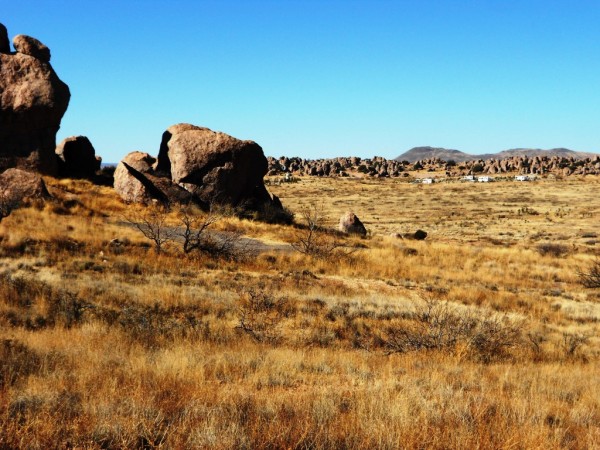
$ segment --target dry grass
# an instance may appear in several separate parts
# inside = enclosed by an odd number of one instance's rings
[[[194,252],[186,256],[175,242],[158,256],[147,241],[122,219],[136,206],[124,206],[112,191],[82,182],[47,180],[56,201],[14,211],[0,226],[0,448],[595,448],[600,447],[599,343],[600,297],[597,289],[585,289],[578,274],[592,265],[597,254],[598,179],[521,183],[412,185],[395,180],[303,179],[297,183],[270,187],[293,212],[322,203],[330,225],[346,210],[353,210],[372,232],[368,239],[346,239],[344,244],[355,251],[334,260],[310,257],[283,246],[238,261]],[[292,243],[303,229],[225,218],[214,225],[218,232],[239,232],[269,245]],[[409,234],[418,228],[430,233],[425,242],[398,238],[391,233]]]

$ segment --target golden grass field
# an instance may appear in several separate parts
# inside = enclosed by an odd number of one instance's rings
[[[370,230],[367,239],[324,236],[345,244],[341,251],[324,257],[301,254],[288,245],[303,237],[307,229],[225,217],[214,224],[215,232],[237,232],[271,246],[259,253],[249,250],[232,259],[204,253],[184,254],[175,242],[158,255],[148,240],[125,222],[135,214],[145,214],[140,206],[125,206],[112,190],[80,181],[46,180],[56,200],[17,209],[0,224],[0,449],[95,448],[253,448],[445,448],[577,449],[600,448],[600,290],[584,287],[578,274],[594,264],[600,252],[600,179],[593,177],[530,182],[412,184],[399,179],[307,178],[269,187],[302,223],[302,212],[313,207],[322,212],[332,228],[344,211],[353,210]],[[424,242],[402,237],[419,229],[429,233]],[[176,210],[166,218],[173,227],[178,223]]]

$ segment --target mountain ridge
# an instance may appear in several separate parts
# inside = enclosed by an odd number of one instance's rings
[[[448,149],[441,147],[422,146],[420,147],[415,147],[393,159],[400,161],[408,161],[412,163],[421,160],[436,158],[446,161],[464,162],[475,160],[502,159],[517,156],[526,156],[530,157],[541,156],[549,156],[572,157],[576,159],[581,159],[592,158],[598,155],[597,153],[587,152],[580,152],[565,148],[542,149],[530,148],[515,148],[501,151],[497,153],[469,154],[456,149]]]

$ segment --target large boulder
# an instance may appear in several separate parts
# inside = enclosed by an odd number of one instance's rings
[[[17,167],[53,175],[58,173],[57,159],[55,155],[56,135],[70,99],[69,87],[59,79],[49,62],[50,54],[49,49],[36,39],[21,35],[14,39],[16,53],[7,52],[3,25],[0,29],[0,144],[0,170],[13,167]]]
[[[152,167],[157,160],[147,153],[135,151],[130,153],[118,164],[114,174],[114,188],[124,201],[131,203],[143,203],[147,204],[154,200],[164,203],[184,203],[190,201],[191,196],[189,192],[177,185],[171,182],[168,178],[154,176]]]
[[[38,174],[15,168],[11,168],[0,174],[0,199],[18,202],[25,199],[42,198],[50,197],[43,179]]]
[[[339,231],[349,234],[353,234],[361,236],[366,237],[367,231],[363,224],[357,216],[352,212],[347,212],[340,218],[339,227]]]
[[[224,133],[188,124],[179,124],[171,127],[164,133],[156,167],[157,173],[168,173],[173,182],[182,186],[205,203],[216,202],[235,206],[242,205],[255,209],[266,203],[270,204],[272,200],[264,186],[263,179],[268,169],[268,162],[260,146],[253,141],[237,139]]]
[[[152,200],[157,200],[167,203],[186,203],[193,202],[205,208],[214,203],[237,207],[246,212],[258,213],[257,217],[266,220],[288,220],[289,218],[280,201],[271,197],[264,185],[263,178],[267,171],[267,160],[260,146],[252,141],[243,141],[223,133],[189,124],[177,124],[168,128],[163,135],[157,160],[147,153],[133,152],[126,156],[117,167],[114,174],[114,187],[121,197],[127,202],[147,203]]]
[[[59,160],[59,174],[61,177],[76,178],[81,178],[93,180],[101,165],[101,158],[95,156],[95,149],[87,137],[83,136],[72,136],[65,139],[56,147],[55,152]]]
[[[208,130],[208,128],[195,126],[195,125],[185,123],[181,123],[170,126],[163,134],[155,167],[156,173],[171,177],[171,162],[169,158],[169,142],[174,135],[191,130]]]

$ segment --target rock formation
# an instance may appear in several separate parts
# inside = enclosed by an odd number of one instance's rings
[[[51,57],[49,48],[42,43],[38,40],[32,37],[25,35],[18,35],[13,38],[13,45],[16,51],[23,54],[31,56],[43,62],[48,63],[50,62],[50,57]]]
[[[164,177],[158,177],[154,175],[152,167],[157,160],[147,153],[135,151],[130,153],[118,164],[114,174],[114,188],[124,201],[131,203],[149,203],[153,200],[157,200],[163,203],[179,202],[184,203],[190,200],[190,194],[184,189],[179,186],[174,184],[168,179]]]
[[[429,172],[445,172],[446,177],[460,177],[473,174],[513,175],[517,174],[556,175],[564,176],[573,175],[600,175],[600,156],[581,158],[558,156],[537,156],[531,157],[518,155],[499,159],[477,159],[458,163],[451,161],[445,161],[437,157],[410,162],[406,161],[388,160],[377,156],[372,158],[342,157],[327,159],[309,160],[296,157],[282,157],[278,158],[268,157],[268,176],[277,176],[285,174],[294,175],[304,175],[325,177],[366,177],[377,178],[408,177],[410,172],[423,173],[422,177]]]
[[[262,203],[272,201],[264,187],[263,178],[267,172],[267,160],[260,146],[252,141],[243,141],[223,133],[187,124],[179,124],[169,128],[164,134],[158,158],[157,172],[167,172],[174,183],[179,184],[206,203],[215,201],[236,206],[245,202]]]
[[[339,227],[339,231],[349,234],[353,234],[362,236],[366,236],[367,231],[363,224],[357,216],[352,212],[347,212],[340,218]]]
[[[55,176],[58,172],[58,163],[55,154],[56,134],[60,126],[60,122],[68,106],[70,95],[69,87],[59,79],[50,64],[50,50],[36,39],[22,35],[16,36],[13,43],[17,53],[11,53],[5,26],[0,27],[0,170],[12,167],[23,168]]]
[[[283,209],[278,199],[273,199],[264,186],[263,178],[267,171],[267,161],[260,146],[252,141],[243,141],[223,133],[189,124],[178,124],[170,127],[164,132],[157,161],[149,155],[138,152],[131,153],[120,163],[115,172],[115,189],[126,202],[146,202],[150,199],[173,202],[194,201],[205,206],[214,202],[259,211],[267,206],[277,209]]]
[[[65,139],[56,147],[55,152],[58,159],[59,168],[58,172],[61,177],[74,178],[81,178],[93,180],[101,165],[101,158],[95,156],[95,150],[88,138],[84,136],[72,136]]]
[[[10,199],[14,201],[20,201],[24,199],[39,198],[45,198],[50,196],[42,178],[37,174],[19,169],[11,168],[0,174],[0,198],[6,199]]]

